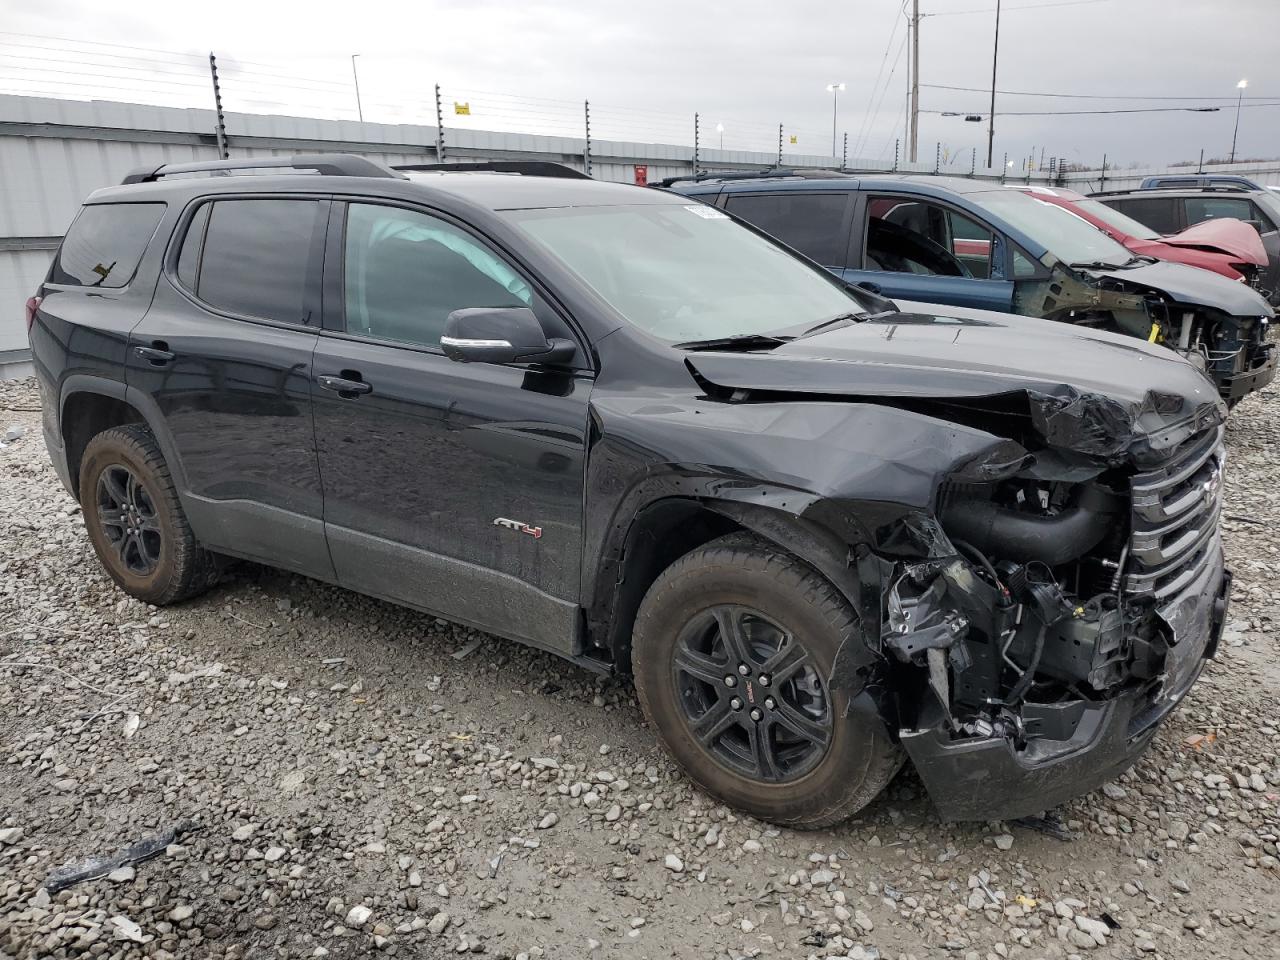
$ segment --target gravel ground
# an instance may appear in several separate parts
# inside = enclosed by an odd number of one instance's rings
[[[0,453],[0,957],[117,957],[435,957],[468,952],[506,958],[853,958],[1280,957],[1280,733],[1279,589],[1280,390],[1246,400],[1231,418],[1227,543],[1236,578],[1231,620],[1221,654],[1136,768],[1099,792],[1056,811],[1070,838],[1014,824],[941,824],[908,770],[863,814],[832,831],[785,831],[736,814],[690,787],[656,745],[628,688],[525,648],[305,579],[242,564],[208,595],[175,609],[154,610],[125,597],[98,568],[75,503],[59,486],[42,444],[33,383],[0,384],[0,428],[26,426]],[[191,826],[155,858],[50,895],[42,885],[51,870],[181,826]]]

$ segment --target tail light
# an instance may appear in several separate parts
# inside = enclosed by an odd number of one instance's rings
[[[25,303],[26,327],[29,335],[33,327],[37,313],[42,301],[42,297],[38,296],[32,296]]]

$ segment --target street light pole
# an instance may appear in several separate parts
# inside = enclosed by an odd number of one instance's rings
[[[833,93],[833,117],[832,150],[832,156],[836,156],[838,104],[838,93],[846,89],[846,84],[842,82],[828,84],[826,88],[828,91]]]
[[[1247,79],[1241,79],[1237,85],[1239,91],[1237,107],[1230,158],[1229,162],[1234,162],[1235,158],[1240,115],[1243,93],[1246,88],[1248,83]]]
[[[996,0],[995,15],[996,13],[993,46],[992,79],[990,109],[988,120],[989,124],[988,137],[988,150],[987,165],[988,169],[993,165],[993,147],[997,73],[998,53],[998,46],[1001,0]]]
[[[363,115],[359,88],[358,75],[356,65],[356,58],[361,54],[353,54],[351,57],[352,70],[356,96],[359,120],[363,123]]]
[[[723,139],[724,127],[722,123],[717,123],[716,131],[719,135],[719,149],[723,150]]]

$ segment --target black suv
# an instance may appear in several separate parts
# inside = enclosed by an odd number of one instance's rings
[[[995,313],[958,318],[898,311],[713,208],[664,192],[592,181],[564,168],[493,163],[397,172],[356,157],[328,156],[173,166],[140,172],[88,198],[28,313],[48,448],[59,475],[82,506],[87,534],[107,571],[132,596],[158,605],[182,601],[213,583],[223,557],[249,558],[433,613],[554,652],[595,670],[631,673],[645,714],[690,776],[715,795],[760,817],[800,827],[834,823],[871,801],[909,756],[947,818],[1027,815],[1094,787],[1128,766],[1195,680],[1221,629],[1229,585],[1218,530],[1224,406],[1198,370],[1170,351],[1099,332]]]
[[[1271,302],[1280,304],[1280,195],[1271,190],[1228,184],[1161,183],[1130,191],[1109,191],[1090,195],[1161,234],[1174,234],[1205,221],[1226,218],[1239,219],[1252,225],[1259,232],[1269,263],[1259,283],[1270,292]]]

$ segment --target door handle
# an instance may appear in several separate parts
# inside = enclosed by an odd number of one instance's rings
[[[371,393],[372,385],[361,380],[333,376],[321,375],[316,378],[320,386],[324,389],[332,391],[347,399],[351,399],[358,395]]]
[[[152,346],[135,346],[134,351],[139,358],[146,360],[154,366],[162,366],[176,359],[176,354],[168,349],[166,344],[158,341]]]

